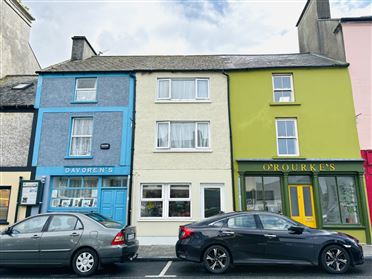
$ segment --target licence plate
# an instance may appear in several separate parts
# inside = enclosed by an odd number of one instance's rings
[[[127,235],[127,237],[128,241],[133,240],[135,238],[135,234],[133,233],[131,233]]]

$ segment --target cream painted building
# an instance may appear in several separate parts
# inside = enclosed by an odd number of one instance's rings
[[[222,211],[233,211],[231,172],[228,105],[228,90],[227,78],[223,73],[209,72],[154,72],[154,73],[136,73],[136,120],[133,171],[132,202],[131,223],[137,227],[137,234],[141,245],[158,244],[175,244],[178,237],[179,226],[208,217]]]

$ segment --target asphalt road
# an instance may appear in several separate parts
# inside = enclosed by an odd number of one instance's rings
[[[173,262],[169,261],[137,261],[118,264],[111,268],[99,270],[97,274],[90,278],[187,278],[266,278],[336,278],[372,278],[372,260],[366,260],[365,264],[351,269],[347,274],[335,276],[325,273],[320,269],[316,267],[284,266],[252,266],[247,265],[243,266],[236,266],[230,270],[225,274],[217,276],[207,273],[201,264],[177,261]],[[76,278],[77,276],[67,268],[0,268],[0,278]]]

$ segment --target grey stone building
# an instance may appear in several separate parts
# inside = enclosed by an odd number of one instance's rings
[[[27,215],[25,207],[17,207],[18,191],[21,176],[24,180],[33,179],[35,174],[35,168],[31,167],[32,159],[32,152],[34,133],[36,124],[37,112],[33,107],[37,82],[37,75],[13,75],[0,79],[0,228],[21,219]]]
[[[17,0],[1,0],[0,3],[0,78],[1,78],[7,75],[29,74],[33,74],[41,68],[34,53],[29,43],[30,31],[32,22],[34,19],[26,8],[20,4]]]

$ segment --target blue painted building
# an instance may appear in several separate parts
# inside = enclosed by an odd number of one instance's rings
[[[44,181],[43,195],[41,206],[32,208],[32,214],[51,211],[89,211],[98,212],[123,223],[127,223],[132,153],[134,91],[135,77],[127,72],[88,72],[80,71],[70,72],[66,71],[62,72],[51,71],[47,68],[39,73],[39,77],[35,103],[35,108],[39,109],[36,131],[33,158],[32,162],[36,169],[36,178]],[[71,60],[77,63],[97,54],[84,37],[74,37]]]

